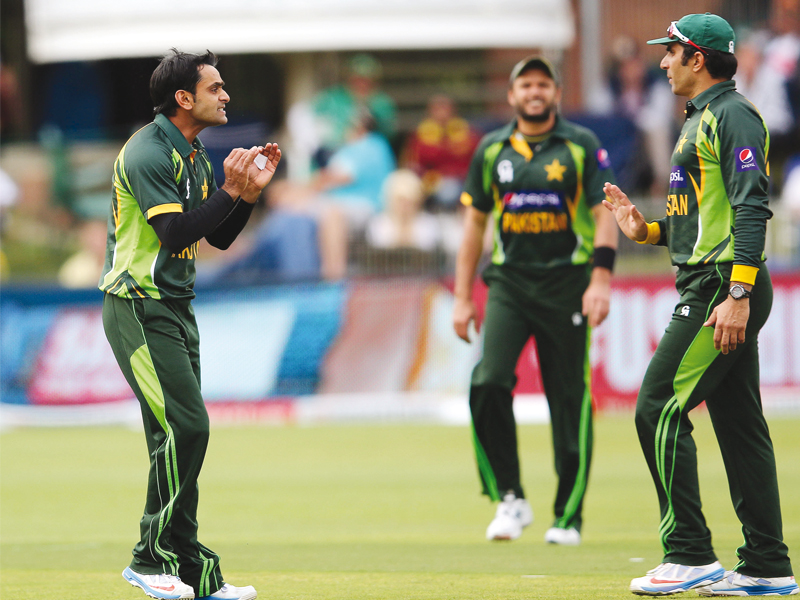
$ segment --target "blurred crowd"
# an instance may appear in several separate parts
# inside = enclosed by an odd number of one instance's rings
[[[429,265],[453,256],[459,243],[461,187],[481,134],[459,115],[453,98],[438,93],[429,99],[425,118],[402,140],[398,134],[396,104],[380,87],[381,65],[372,55],[357,54],[348,61],[346,80],[290,107],[287,119],[288,163],[295,163],[286,180],[271,187],[267,201],[269,213],[256,232],[251,250],[234,264],[225,266],[217,273],[217,277],[250,277],[254,269],[269,268],[282,279],[318,276],[326,280],[337,280],[358,271],[365,263],[353,254],[369,254],[373,263],[379,254],[386,261],[410,261],[412,255]],[[305,241],[303,249],[296,248],[299,237]]]
[[[381,89],[382,65],[373,55],[359,53],[349,58],[342,81],[288,107],[281,141],[287,164],[269,190],[262,211],[232,252],[216,255],[210,247],[203,248],[198,266],[198,282],[210,284],[240,281],[336,280],[349,276],[389,273],[451,272],[460,242],[462,211],[460,193],[474,150],[485,132],[477,124],[487,122],[464,118],[455,99],[440,92],[427,97],[426,114],[408,131],[398,130],[398,109],[392,97]],[[604,88],[585,111],[565,116],[594,130],[606,148],[620,184],[632,197],[649,201],[658,207],[668,187],[671,154],[683,117],[683,103],[673,94],[664,74],[636,40],[623,36],[612,41]],[[800,223],[800,23],[784,18],[767,28],[739,32],[737,88],[760,109],[770,129],[773,196],[773,208]],[[74,220],[69,240],[75,250],[57,275],[63,286],[86,287],[95,285],[101,268],[106,226],[104,214],[81,214]],[[202,135],[213,161],[215,143],[232,148],[264,135],[264,130],[227,128],[227,135],[212,130]],[[19,197],[19,187],[7,173],[0,172],[0,209],[5,215]],[[1,73],[3,108],[16,106],[13,74],[4,66]],[[52,144],[51,156],[58,170],[58,144]]]

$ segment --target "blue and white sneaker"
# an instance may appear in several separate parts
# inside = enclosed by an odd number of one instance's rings
[[[701,566],[689,566],[670,563],[663,563],[648,572],[645,576],[633,579],[630,585],[630,591],[639,595],[669,595],[682,592],[702,586],[707,586],[721,580],[726,573],[719,561],[710,564]]]
[[[713,584],[697,588],[698,594],[702,596],[775,596],[798,595],[798,586],[793,576],[764,578],[744,575],[734,571],[727,571],[723,579]]]
[[[238,587],[225,583],[218,591],[208,596],[198,597],[198,600],[253,600],[257,598],[257,593],[253,586]]]
[[[165,574],[140,574],[128,567],[123,571],[122,575],[131,585],[141,588],[147,596],[161,600],[194,600],[195,594],[192,587],[182,582],[179,577]]]

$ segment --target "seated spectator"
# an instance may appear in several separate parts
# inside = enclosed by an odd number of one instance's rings
[[[7,219],[6,215],[7,211],[17,203],[20,191],[18,186],[14,180],[0,167],[0,235],[4,235],[6,231],[6,227]],[[9,274],[9,268],[8,259],[0,243],[0,280],[4,280],[8,278]]]
[[[346,144],[332,155],[326,167],[318,172],[308,185],[289,182],[276,193],[272,206],[277,211],[301,212],[311,216],[317,221],[320,252],[320,265],[322,277],[328,280],[340,279],[346,275],[349,239],[354,235],[363,232],[370,217],[383,209],[382,187],[386,178],[395,168],[394,156],[387,140],[380,134],[374,131],[375,121],[368,112],[362,110],[357,112],[348,130]]]
[[[68,258],[59,269],[57,277],[60,284],[67,288],[95,288],[99,282],[105,261],[107,228],[107,221],[99,219],[94,219],[83,222],[80,226],[78,234],[80,245],[80,249]]]
[[[440,228],[437,218],[421,210],[425,197],[421,179],[412,170],[402,169],[391,174],[387,179],[384,187],[386,203],[386,209],[370,219],[366,232],[367,243],[374,248],[389,249],[416,249],[429,252],[436,250],[440,242]]]
[[[255,282],[290,282],[316,280],[320,278],[320,254],[318,244],[318,227],[315,218],[297,211],[283,210],[272,210],[267,216],[257,221],[251,217],[252,229],[246,229],[229,251],[223,253],[201,242],[201,257],[211,253],[212,258],[205,257],[197,263],[197,285],[210,285],[251,284]],[[274,206],[277,199],[282,199],[296,191],[296,187],[285,180],[273,181],[267,190],[266,203]],[[241,246],[237,248],[235,244],[240,242]]]
[[[467,121],[457,116],[455,104],[449,96],[439,94],[430,98],[427,109],[427,116],[418,126],[408,141],[403,158],[404,165],[416,172],[422,179],[426,196],[430,199],[431,207],[452,210],[456,208],[472,155],[480,139],[480,135],[472,129]]]
[[[290,107],[287,116],[287,127],[289,131],[292,162],[289,166],[291,177],[296,180],[306,180],[311,173],[326,166],[331,155],[346,143],[347,132],[352,121],[360,110],[367,110],[374,116],[374,130],[392,143],[396,134],[396,105],[390,97],[378,88],[382,69],[379,61],[369,54],[356,54],[348,60],[346,81],[323,90],[309,100],[301,101]]]

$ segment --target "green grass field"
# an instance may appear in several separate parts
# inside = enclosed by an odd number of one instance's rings
[[[655,493],[636,440],[630,414],[597,418],[594,466],[586,504],[583,543],[580,547],[554,547],[543,544],[543,534],[550,524],[554,479],[548,426],[521,426],[520,441],[525,487],[536,517],[521,539],[508,543],[488,543],[483,534],[495,511],[479,493],[468,428],[413,425],[367,426],[214,428],[200,486],[200,539],[222,555],[223,572],[230,583],[256,586],[261,599],[444,599],[629,598],[628,581],[656,565],[662,557],[656,535],[658,517]],[[40,600],[144,599],[144,595],[120,578],[138,534],[148,459],[142,434],[121,428],[16,430],[0,435],[0,599],[7,600],[36,598]],[[730,569],[742,537],[729,499],[721,461],[707,415],[695,415],[704,506],[721,562]],[[800,446],[797,442],[798,418],[771,419],[781,481],[786,539],[791,549],[800,548]]]

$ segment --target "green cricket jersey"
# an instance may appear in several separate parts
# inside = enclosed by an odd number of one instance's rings
[[[462,203],[487,213],[492,212],[494,219],[494,248],[492,259],[493,265],[508,265],[525,271],[587,263],[592,259],[595,224],[591,209],[604,199],[603,185],[605,181],[614,181],[607,154],[592,131],[558,117],[549,137],[537,144],[530,144],[516,129],[516,121],[485,136],[474,154],[461,198]]]
[[[105,265],[99,286],[101,290],[126,298],[151,297],[157,299],[194,298],[193,290],[198,242],[176,254],[163,246],[147,220],[155,215],[186,212],[198,207],[217,189],[212,167],[205,150],[198,138],[190,145],[176,126],[164,115],[157,115],[153,121],[133,135],[120,151],[114,167],[114,188],[109,219]]]
[[[673,266],[688,266],[730,262],[750,268],[757,268],[763,260],[766,223],[772,214],[768,206],[769,148],[769,134],[763,119],[753,104],[737,92],[733,80],[713,85],[687,103],[687,117],[672,155],[672,167],[665,217],[656,222],[660,228],[660,244],[668,246]]]

